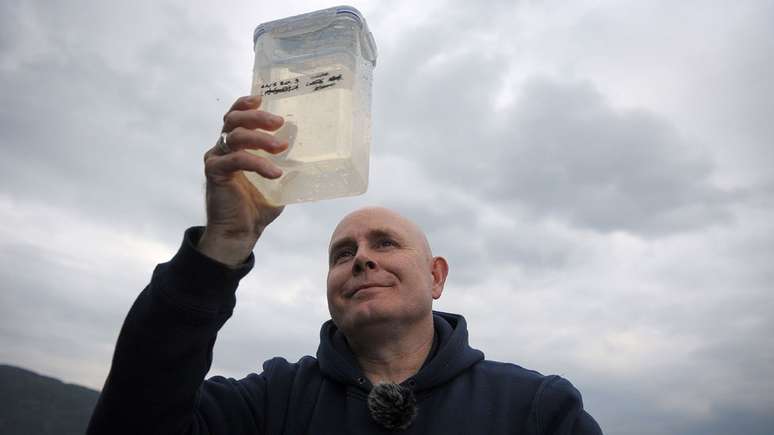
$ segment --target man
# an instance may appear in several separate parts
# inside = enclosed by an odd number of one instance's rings
[[[293,364],[277,357],[264,363],[262,372],[238,380],[215,377],[205,381],[217,333],[234,310],[236,285],[254,265],[253,248],[264,230],[283,210],[267,204],[240,171],[249,170],[268,178],[278,178],[282,171],[269,160],[247,153],[244,149],[263,149],[277,154],[288,146],[267,133],[281,127],[282,119],[259,110],[260,97],[242,97],[225,114],[222,140],[205,154],[207,227],[189,229],[177,254],[170,262],[158,265],[149,284],[131,308],[119,337],[112,367],[89,427],[88,434],[358,434],[601,434],[599,427],[582,408],[580,395],[569,382],[557,376],[544,376],[511,364],[484,361],[482,353],[468,346],[466,324],[462,315],[432,312],[432,301],[441,297],[449,267],[443,257],[434,257],[425,236],[416,225],[394,212],[383,208],[365,208],[349,214],[335,228],[330,241],[327,298],[332,320],[323,324],[317,358],[305,357]]]

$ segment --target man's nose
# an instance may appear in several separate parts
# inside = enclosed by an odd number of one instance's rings
[[[371,259],[367,252],[364,252],[360,249],[357,254],[353,263],[353,274],[357,275],[357,274],[361,273],[366,270],[372,270],[376,269],[377,265],[375,261]]]

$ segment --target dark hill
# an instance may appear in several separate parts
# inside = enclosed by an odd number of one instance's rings
[[[99,392],[83,387],[64,383],[56,379],[39,375],[30,371],[16,367],[0,364],[0,435],[81,435],[85,433],[89,418],[99,396]]]

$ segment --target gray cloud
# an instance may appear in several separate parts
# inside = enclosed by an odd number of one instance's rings
[[[729,214],[724,208],[732,195],[711,185],[712,164],[707,156],[697,155],[680,135],[665,121],[643,110],[617,111],[607,105],[600,94],[587,84],[564,84],[539,79],[526,83],[504,134],[491,136],[491,141],[500,140],[507,144],[492,155],[493,172],[502,176],[484,181],[487,190],[497,199],[526,203],[539,213],[563,217],[580,226],[605,231],[625,230],[640,233],[665,233],[694,228],[728,220]]]
[[[734,195],[712,185],[714,165],[709,155],[700,152],[665,119],[644,109],[614,109],[590,81],[564,82],[546,77],[537,77],[522,83],[516,103],[496,114],[491,108],[500,84],[504,82],[502,63],[481,53],[471,52],[449,60],[441,67],[428,67],[417,60],[423,52],[432,49],[434,39],[430,38],[402,53],[396,65],[415,64],[416,70],[400,72],[405,79],[385,86],[385,92],[395,95],[400,89],[405,97],[387,118],[383,134],[390,146],[387,152],[414,154],[436,176],[474,194],[507,204],[524,205],[539,214],[564,219],[576,225],[605,232],[619,230],[652,235],[698,228],[728,220],[727,206]]]
[[[78,381],[94,388],[100,388],[107,371],[104,362],[110,360],[118,328],[133,298],[144,285],[143,280],[147,279],[136,267],[125,268],[125,275],[117,270],[100,270],[76,257],[35,247],[4,244],[0,250],[0,279],[3,283],[3,290],[0,295],[0,341],[4,343],[0,352],[0,360],[39,368],[47,373],[68,378],[78,375]]]
[[[154,31],[143,34],[136,28],[124,35],[127,26],[121,16],[104,11],[107,21],[95,26],[92,14],[98,12],[87,8],[18,8],[27,10],[23,17],[4,16],[7,21],[21,20],[29,30],[12,36],[12,42],[29,48],[28,52],[15,52],[16,65],[0,69],[6,101],[0,111],[1,145],[7,157],[0,164],[4,180],[4,190],[20,198],[34,198],[64,207],[77,207],[96,216],[109,216],[115,225],[127,228],[152,220],[145,228],[161,236],[185,222],[200,223],[203,210],[201,157],[209,145],[205,140],[217,134],[220,114],[231,101],[216,101],[224,96],[223,88],[210,77],[224,75],[219,70],[219,42],[209,36],[218,29],[197,24],[179,10],[140,8],[157,14]]]
[[[512,61],[492,50],[507,44],[517,47],[526,42],[522,29],[505,27],[495,34],[488,30],[502,22],[504,14],[491,10],[462,13],[458,9],[440,19],[424,22],[413,31],[402,33],[400,39],[382,51],[385,65],[380,66],[375,109],[384,121],[377,124],[375,136],[381,138],[384,152],[413,155],[423,168],[460,189],[497,201],[502,207],[511,204],[527,207],[539,215],[562,219],[580,227],[605,232],[621,230],[651,236],[704,228],[708,225],[728,223],[735,202],[748,199],[749,192],[717,186],[718,172],[713,138],[686,136],[682,127],[658,112],[642,107],[614,107],[590,77],[559,79],[556,74],[539,74],[511,85]],[[585,44],[556,39],[545,41],[552,56],[561,41],[579,52],[566,54],[580,64],[608,49],[623,56],[624,45],[613,39],[625,26],[614,9],[583,13],[572,29],[584,35]],[[516,94],[516,101],[502,108],[497,102],[504,92]],[[635,40],[643,50],[667,50],[644,40]],[[752,74],[756,77],[771,67],[762,60]],[[630,36],[646,38],[645,30],[636,25]],[[697,22],[701,25],[712,20],[703,15]],[[574,56],[586,49],[593,51],[587,56]],[[534,56],[533,50],[513,55]],[[760,46],[765,38],[751,38]],[[655,14],[655,8],[645,8],[647,13]],[[608,45],[599,38],[613,38]],[[629,55],[634,65],[641,61]],[[687,30],[694,35],[700,27]]]

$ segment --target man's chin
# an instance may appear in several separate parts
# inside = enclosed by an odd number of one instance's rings
[[[336,323],[338,327],[344,334],[349,336],[352,334],[388,333],[395,330],[396,327],[402,329],[410,324],[421,321],[424,313],[406,310],[406,307],[395,307],[383,302],[374,300],[350,308],[346,315],[340,317]]]
[[[337,326],[346,334],[360,330],[398,321],[400,316],[392,310],[379,304],[372,303],[367,303],[360,304],[345,315],[340,317],[340,321],[336,322]]]

